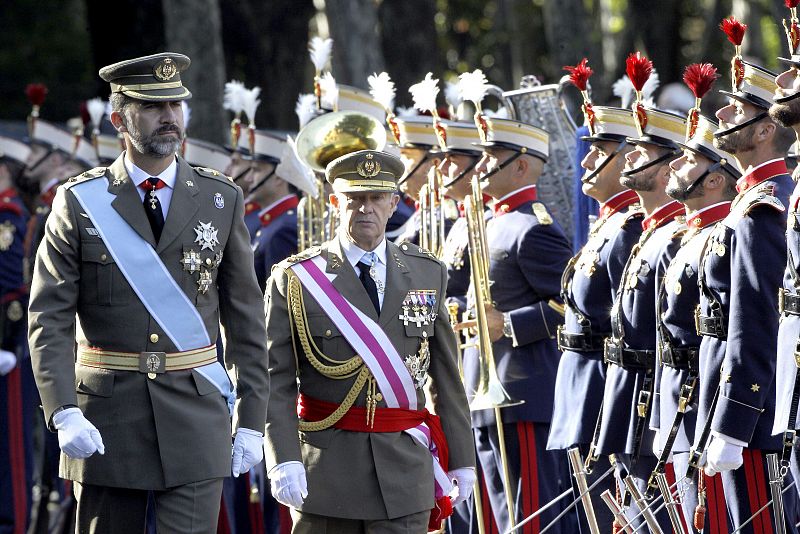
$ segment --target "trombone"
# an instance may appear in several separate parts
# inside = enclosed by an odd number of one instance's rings
[[[472,194],[466,196],[464,201],[469,237],[469,250],[477,327],[477,344],[479,371],[479,381],[477,389],[470,406],[471,411],[494,409],[502,466],[505,498],[511,527],[515,524],[514,501],[510,480],[501,408],[521,404],[525,401],[512,399],[506,391],[497,375],[492,344],[489,333],[486,306],[492,303],[488,270],[489,262],[483,200],[478,176],[472,176]]]
[[[421,223],[420,236],[420,246],[426,249],[438,258],[442,258],[444,244],[446,237],[445,214],[442,191],[442,174],[438,167],[434,165],[428,173],[428,182],[421,187],[419,194]]]

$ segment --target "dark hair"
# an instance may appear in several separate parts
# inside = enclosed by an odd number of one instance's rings
[[[772,141],[772,146],[776,153],[786,156],[791,145],[796,141],[796,136],[795,131],[791,128],[782,126],[773,120],[775,124],[776,128],[775,134]]]

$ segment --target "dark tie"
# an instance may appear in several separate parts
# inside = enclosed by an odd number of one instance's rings
[[[377,287],[375,282],[369,273],[370,269],[370,265],[360,260],[357,264],[360,270],[360,275],[359,277],[378,315],[380,315],[380,308]]]
[[[146,191],[143,203],[144,209],[154,235],[156,243],[159,241],[164,225],[164,216],[162,210],[161,204],[155,192],[167,185],[158,178],[150,178],[143,181],[139,185]]]

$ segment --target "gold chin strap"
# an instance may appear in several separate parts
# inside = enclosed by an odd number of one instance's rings
[[[367,386],[367,423],[371,426],[378,400],[376,394],[376,381],[360,356],[356,355],[343,362],[331,359],[324,354],[315,343],[308,329],[306,312],[303,299],[302,284],[295,274],[287,268],[287,303],[289,310],[290,333],[294,344],[296,332],[303,353],[316,371],[327,378],[341,380],[356,376],[355,381],[339,407],[325,419],[314,422],[301,421],[298,428],[303,431],[319,431],[329,428],[339,421],[352,406],[363,389]],[[296,345],[293,351],[297,359],[298,352]]]

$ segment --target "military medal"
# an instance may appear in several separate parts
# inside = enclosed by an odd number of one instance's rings
[[[414,380],[416,389],[422,389],[425,383],[430,362],[430,355],[429,342],[427,337],[423,337],[418,354],[410,355],[406,357],[404,362],[411,376]]]
[[[218,192],[214,194],[214,201],[215,207],[219,209],[223,209],[224,207],[224,199],[221,193]]]
[[[194,185],[193,181],[189,180],[186,180],[185,184],[186,182],[187,187],[194,187]]]
[[[112,185],[116,187],[117,186],[121,185],[123,181],[121,178],[117,177],[112,181]]]
[[[206,294],[211,286],[212,280],[210,272],[206,270],[201,270],[199,279],[198,280],[198,293],[202,294]]]
[[[412,303],[410,296],[407,294],[402,304],[402,310],[403,312],[398,318],[403,321],[404,326],[408,326],[409,322],[413,318],[409,314]]]
[[[209,249],[213,251],[215,246],[219,244],[219,242],[217,238],[218,230],[213,227],[211,222],[204,223],[200,220],[198,226],[194,229],[196,233],[196,238],[194,242],[201,245],[201,251],[204,250]]]
[[[575,268],[580,271],[588,278],[592,276],[596,269],[596,265],[599,261],[600,255],[597,250],[585,250],[581,255],[578,263]]]
[[[183,252],[183,257],[181,261],[184,270],[188,271],[189,273],[193,273],[199,270],[201,265],[202,265],[202,261],[199,253],[193,250],[187,252]]]
[[[717,256],[722,257],[724,256],[726,252],[726,248],[724,244],[720,243],[715,243],[714,246],[714,252]]]
[[[0,251],[6,251],[10,248],[14,241],[15,226],[9,221],[0,224]]]

